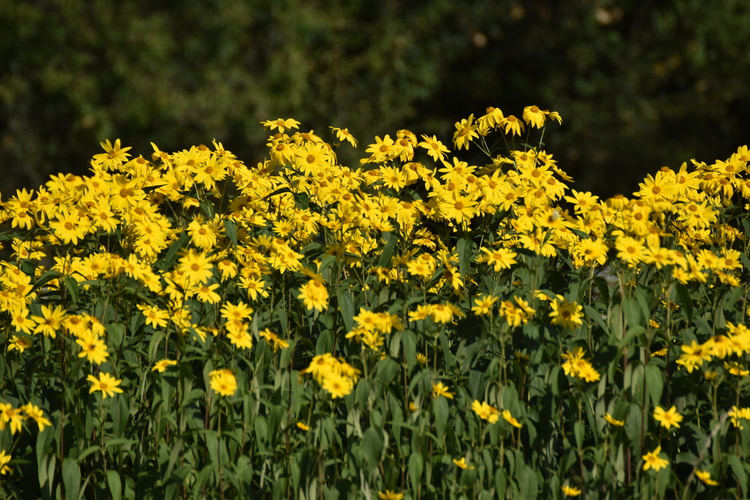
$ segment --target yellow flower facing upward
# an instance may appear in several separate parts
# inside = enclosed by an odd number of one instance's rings
[[[441,396],[445,397],[448,399],[453,399],[454,393],[449,392],[449,388],[442,383],[441,381],[436,384],[432,384],[433,394],[433,398],[437,398]]]
[[[668,466],[669,461],[658,457],[661,452],[661,447],[657,446],[655,450],[644,455],[641,457],[644,461],[643,468],[644,471],[651,469],[657,471]]]
[[[454,459],[452,460],[455,465],[464,470],[470,470],[474,469],[474,466],[467,464],[466,460],[463,456],[459,459]]]
[[[512,416],[509,410],[503,410],[502,412],[502,416],[504,420],[505,420],[511,425],[517,428],[521,428],[522,424]]]
[[[679,423],[684,419],[677,411],[675,406],[672,406],[669,410],[665,410],[658,405],[655,410],[653,415],[654,419],[658,421],[662,427],[669,429],[672,427],[678,428],[680,427]]]
[[[475,297],[475,303],[476,305],[472,307],[472,311],[477,315],[489,315],[492,311],[493,306],[498,299],[499,298],[491,295],[481,294]]]
[[[703,483],[709,486],[717,486],[719,483],[711,478],[710,472],[695,469],[695,474]]]
[[[268,120],[260,123],[265,127],[271,130],[278,130],[278,132],[283,134],[287,130],[294,128],[299,128],[300,122],[296,120],[292,119],[285,119],[279,118],[275,120]]]
[[[582,492],[581,490],[576,487],[564,486],[562,486],[561,489],[564,495],[567,496],[573,497],[574,496],[579,496]]]
[[[93,393],[100,390],[102,393],[102,398],[113,397],[115,393],[121,393],[124,391],[118,386],[121,384],[121,380],[116,379],[107,373],[100,373],[99,378],[98,378],[93,375],[88,375],[87,380],[92,383],[89,393]]]
[[[211,389],[222,396],[233,396],[237,390],[237,382],[234,373],[228,369],[221,369],[219,370],[215,370],[209,373],[210,385]]]

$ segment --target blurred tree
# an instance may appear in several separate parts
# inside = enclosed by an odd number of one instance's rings
[[[0,190],[6,198],[17,188],[38,186],[49,174],[60,171],[84,173],[101,140],[119,138],[137,152],[148,156],[151,141],[168,151],[216,139],[250,163],[263,157],[267,135],[259,121],[290,116],[327,138],[328,125],[348,127],[365,145],[379,135],[407,127],[417,133],[438,133],[448,143],[453,122],[492,105],[519,116],[524,105],[534,104],[561,112],[565,122],[546,136],[547,147],[578,181],[576,188],[594,189],[603,194],[634,191],[636,178],[665,164],[675,166],[692,157],[707,161],[728,156],[736,147],[747,142],[742,120],[750,104],[750,91],[744,83],[750,68],[749,39],[750,4],[741,0],[673,0],[661,2],[587,0],[518,2],[514,0],[415,0],[411,2],[352,0],[185,0],[181,2],[142,0],[5,0],[0,7]]]

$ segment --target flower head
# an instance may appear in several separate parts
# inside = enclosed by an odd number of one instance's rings
[[[675,406],[672,406],[669,410],[665,410],[658,405],[655,410],[653,415],[654,419],[658,421],[662,427],[669,429],[672,427],[680,428],[679,422],[683,421],[683,417],[677,411]]]
[[[661,447],[657,446],[655,450],[644,455],[641,457],[644,461],[643,468],[644,471],[651,469],[657,471],[665,467],[669,464],[668,460],[663,459],[658,456],[661,452]]]
[[[107,373],[100,373],[99,378],[98,378],[93,375],[88,375],[87,380],[93,384],[90,388],[90,394],[98,391],[102,391],[102,398],[113,397],[115,393],[121,393],[124,391],[118,386],[121,384],[121,380],[116,379]]]

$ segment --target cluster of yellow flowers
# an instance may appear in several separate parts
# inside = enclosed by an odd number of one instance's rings
[[[16,229],[10,242],[13,262],[0,262],[0,322],[9,333],[7,349],[23,354],[43,337],[69,339],[79,356],[95,366],[106,362],[110,354],[103,319],[71,302],[63,304],[49,301],[40,291],[90,290],[98,281],[122,281],[147,293],[134,294],[133,313],[151,329],[175,330],[191,341],[205,343],[209,335],[225,339],[238,352],[264,340],[275,352],[292,344],[272,331],[277,325],[286,334],[290,326],[266,309],[277,276],[291,277],[288,301],[298,303],[308,315],[326,314],[340,291],[332,288],[342,276],[357,278],[363,291],[394,283],[410,287],[422,300],[405,301],[403,314],[393,314],[365,305],[351,319],[348,337],[379,353],[390,333],[408,328],[448,325],[467,315],[502,319],[511,330],[543,317],[561,329],[575,331],[584,323],[583,305],[548,290],[517,289],[507,294],[488,288],[474,294],[482,277],[506,277],[539,257],[569,259],[575,268],[617,265],[637,274],[644,269],[657,270],[676,282],[739,284],[743,256],[731,246],[744,235],[719,215],[734,198],[750,200],[750,180],[746,174],[750,151],[743,145],[726,162],[684,164],[676,171],[666,167],[643,181],[632,197],[616,196],[607,200],[568,188],[570,179],[550,153],[532,147],[500,154],[488,148],[486,137],[497,130],[512,137],[562,118],[555,112],[528,105],[520,119],[494,108],[455,123],[454,150],[477,147],[488,156],[485,165],[472,165],[451,155],[450,149],[435,137],[400,130],[365,147],[368,155],[355,168],[339,165],[336,153],[341,144],[330,145],[312,131],[300,132],[297,120],[280,119],[263,122],[270,131],[268,159],[253,166],[243,163],[216,141],[171,154],[154,146],[150,158],[133,157],[119,141],[102,143],[104,152],[93,156],[90,176],[58,175],[35,191],[21,190],[0,205],[0,222]],[[690,372],[712,358],[738,357],[723,366],[733,375],[747,376],[742,356],[750,350],[750,336],[745,326],[728,324],[728,334],[683,346],[678,363]],[[335,399],[352,393],[361,371],[329,353],[315,356],[305,370]],[[593,383],[601,377],[579,346],[561,355],[565,374]],[[119,378],[91,366],[90,393],[101,392],[104,399],[122,391]],[[229,368],[210,372],[210,388],[223,397],[237,393],[237,378]],[[522,426],[511,414],[475,400],[472,408],[479,418],[495,424],[501,416],[514,427]],[[484,239],[459,249],[454,241],[476,226],[490,227]],[[358,143],[346,129],[331,128],[338,141],[356,147]],[[433,383],[433,397],[454,398],[446,384]],[[670,409],[653,417],[678,427],[679,417]],[[663,465],[657,450],[643,457],[647,465],[657,470]],[[167,358],[153,361],[157,374],[178,362]],[[332,257],[340,264],[335,273],[323,263]],[[204,307],[215,306],[216,315],[203,315]],[[41,416],[26,409],[27,416],[40,422]]]
[[[301,372],[312,374],[316,381],[321,384],[324,389],[329,392],[332,398],[339,398],[348,395],[353,389],[355,384],[361,375],[361,371],[350,365],[345,360],[335,358],[329,353],[325,353],[314,357],[307,368]]]
[[[744,355],[750,351],[750,329],[741,324],[737,325],[726,323],[727,335],[716,334],[701,344],[694,340],[689,344],[681,345],[682,353],[676,363],[685,369],[690,373],[695,369],[714,358],[722,360],[730,356],[737,356],[738,360],[724,363],[724,368],[733,375],[743,377],[750,373],[739,361],[744,359]]]

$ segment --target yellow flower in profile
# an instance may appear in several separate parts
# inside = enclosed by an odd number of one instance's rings
[[[11,468],[7,464],[11,461],[12,456],[6,453],[5,450],[0,450],[0,475],[6,475],[12,472]]]
[[[174,366],[178,363],[174,360],[164,359],[161,360],[156,362],[154,366],[151,371],[159,371],[157,372],[162,373],[170,366]]]
[[[521,428],[522,424],[512,416],[509,410],[503,410],[502,412],[502,416],[504,420],[505,420],[511,425],[517,428]]]
[[[26,418],[30,418],[34,420],[37,424],[40,432],[44,430],[45,427],[51,426],[51,422],[45,417],[43,412],[40,408],[35,405],[31,403],[26,404],[19,408],[24,411],[26,415]]]
[[[437,398],[443,396],[449,399],[453,399],[454,393],[449,392],[449,388],[442,383],[441,381],[436,384],[432,384],[433,394],[433,398]]]
[[[486,420],[492,424],[496,423],[499,419],[499,410],[491,406],[485,402],[480,402],[476,399],[472,404],[472,410],[482,419]]]
[[[644,455],[641,457],[644,461],[643,468],[644,471],[651,469],[657,471],[665,467],[669,464],[668,460],[663,459],[658,456],[661,452],[661,447],[657,446],[655,450]]]
[[[576,487],[562,486],[561,489],[564,495],[573,497],[574,496],[579,496],[582,492],[581,490]]]
[[[719,483],[711,478],[710,472],[695,469],[695,474],[703,483],[709,486],[717,486]]]
[[[260,123],[265,127],[271,130],[278,130],[279,133],[283,134],[286,130],[290,130],[293,128],[299,128],[300,122],[296,120],[292,119],[283,119],[279,118],[275,120],[268,120]]]
[[[533,127],[539,128],[541,129],[543,127],[546,116],[538,107],[534,105],[535,106],[525,106],[522,117],[525,122]]]
[[[233,396],[237,390],[237,382],[234,373],[228,369],[213,370],[209,373],[210,387],[217,393],[222,396]]]
[[[426,364],[427,362],[427,357],[425,354],[421,353],[417,353],[416,356],[417,361],[421,364]]]
[[[397,493],[390,490],[386,490],[385,492],[378,492],[378,497],[382,500],[403,500],[405,494],[401,493]]]
[[[353,147],[357,148],[357,141],[354,137],[348,130],[347,127],[343,129],[331,126],[332,131],[336,134],[337,139],[340,141],[346,141],[350,143]]]
[[[657,406],[654,411],[653,418],[658,421],[662,427],[669,429],[672,427],[680,428],[679,422],[683,421],[683,417],[677,411],[675,406],[673,406],[668,410],[665,411],[661,406]]]
[[[296,426],[300,429],[304,431],[308,431],[310,428],[308,425],[300,421],[299,420],[296,424]]]
[[[290,344],[285,340],[281,339],[274,333],[269,330],[271,329],[265,329],[258,334],[264,338],[265,338],[269,345],[271,345],[275,354],[280,348],[283,349],[288,348]]]
[[[115,393],[121,393],[124,391],[118,386],[121,384],[121,380],[116,379],[107,373],[100,373],[99,378],[92,375],[88,375],[87,380],[92,383],[89,393],[93,393],[100,390],[102,393],[102,398],[113,397]]]
[[[730,374],[740,377],[744,377],[750,375],[750,371],[748,370],[742,365],[735,361],[729,362],[731,363],[724,362],[724,368],[728,370]]]
[[[470,465],[466,463],[466,461],[465,457],[461,457],[460,459],[454,459],[452,460],[455,465],[464,470],[471,470],[475,468],[475,467]]]
[[[625,421],[619,420],[618,420],[613,417],[608,413],[605,413],[604,418],[607,422],[614,426],[618,426],[619,427],[624,426]]]

